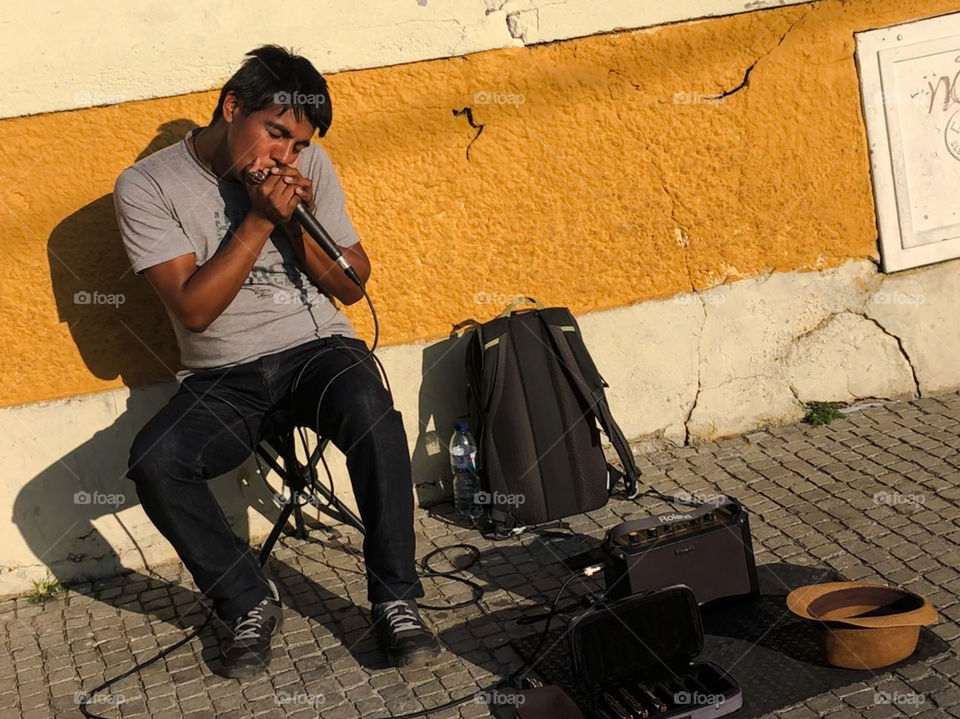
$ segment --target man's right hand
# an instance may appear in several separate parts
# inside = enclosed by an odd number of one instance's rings
[[[293,168],[275,168],[269,171],[265,180],[260,184],[246,183],[247,190],[251,200],[251,211],[275,225],[282,225],[289,222],[297,205],[308,198],[309,181],[304,178]]]

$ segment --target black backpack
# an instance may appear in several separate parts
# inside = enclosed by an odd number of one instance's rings
[[[527,297],[538,309],[516,310],[517,302],[509,306],[500,316],[483,324],[475,324],[466,349],[466,375],[478,449],[478,467],[483,487],[482,499],[498,529],[538,524],[604,507],[621,474],[607,464],[601,445],[600,428],[608,435],[625,469],[623,477],[628,496],[636,496],[638,473],[629,445],[610,412],[603,389],[608,386],[600,375],[583,342],[578,325],[569,310],[561,307],[547,308]]]

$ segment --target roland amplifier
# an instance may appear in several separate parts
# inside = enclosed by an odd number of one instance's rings
[[[727,498],[720,502],[702,504],[688,511],[672,512],[619,524],[608,531],[604,543],[607,559],[605,573],[608,597],[616,599],[649,590],[680,584],[690,586],[699,605],[723,597],[755,594],[759,591],[747,513],[736,500]]]

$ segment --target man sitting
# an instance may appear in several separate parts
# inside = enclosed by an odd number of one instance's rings
[[[146,514],[173,546],[202,592],[213,600],[216,615],[233,629],[221,647],[223,670],[227,676],[250,676],[268,667],[271,639],[283,621],[277,586],[265,576],[249,546],[234,534],[206,481],[238,467],[257,446],[264,417],[280,405],[292,411],[298,425],[315,428],[344,452],[365,533],[363,546],[372,616],[379,638],[393,665],[419,665],[440,654],[439,641],[419,616],[415,600],[424,594],[416,572],[412,482],[405,430],[371,358],[360,364],[368,349],[330,298],[349,305],[362,297],[360,289],[315,244],[292,217],[295,206],[304,201],[365,283],[371,266],[347,214],[343,191],[327,153],[310,139],[329,130],[332,114],[326,82],[309,61],[272,45],[256,49],[223,87],[210,124],[126,169],[116,181],[114,200],[124,244],[134,270],[144,275],[163,301],[176,333],[183,365],[176,394],[140,431],[131,448],[128,470]]]

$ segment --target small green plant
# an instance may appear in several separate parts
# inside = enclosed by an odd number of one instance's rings
[[[65,589],[59,581],[47,572],[45,578],[38,580],[32,580],[34,588],[32,592],[28,595],[28,601],[35,604],[58,598],[65,592]]]
[[[828,425],[837,420],[842,418],[843,414],[837,408],[843,405],[839,403],[821,402],[810,402],[806,404],[806,413],[803,420],[806,423],[813,425]]]

